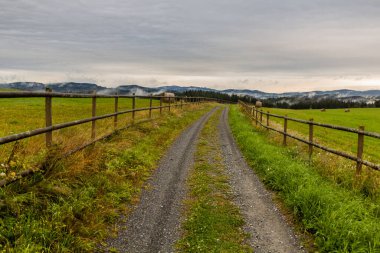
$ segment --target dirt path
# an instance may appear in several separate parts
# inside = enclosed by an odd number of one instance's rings
[[[197,138],[204,124],[216,109],[214,108],[186,130],[179,136],[160,163],[158,168],[148,182],[150,189],[143,191],[140,202],[128,218],[125,224],[120,224],[120,231],[118,237],[107,241],[108,247],[116,249],[120,252],[174,252],[173,246],[180,236],[180,213],[182,200],[186,194],[185,181],[187,177],[188,171],[193,165],[193,157]]]
[[[235,197],[235,203],[239,206],[246,223],[245,227],[245,231],[251,235],[249,243],[254,249],[254,253],[291,253],[304,252],[299,245],[291,228],[286,223],[284,218],[277,209],[272,200],[271,195],[265,188],[253,171],[247,164],[244,159],[232,136],[228,123],[228,111],[226,108],[222,114],[219,126],[222,150],[231,184]]]

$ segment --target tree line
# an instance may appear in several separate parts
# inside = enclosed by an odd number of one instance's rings
[[[296,109],[320,109],[324,108],[327,109],[350,108],[365,108],[376,107],[380,108],[380,100],[378,100],[373,104],[367,104],[366,102],[346,101],[330,98],[319,99],[313,98],[303,98],[298,100],[290,98],[269,98],[260,100],[263,102],[263,106],[273,108]],[[205,97],[219,99],[236,103],[240,100],[244,102],[254,104],[258,99],[251,96],[245,95],[243,96],[235,94],[228,94],[217,92],[212,91],[196,90],[189,90],[184,92],[174,92],[177,96],[200,97]]]
[[[240,100],[249,103],[254,103],[258,100],[250,96],[241,96],[234,94],[228,94],[217,92],[212,91],[194,90],[187,90],[189,91],[179,92],[175,92],[176,96],[198,97],[204,97],[218,99],[228,101],[233,103],[237,103]]]
[[[290,103],[286,102],[282,99],[267,99],[263,101],[265,107],[281,108],[290,109],[323,109],[323,108],[327,109],[350,108],[367,108],[380,107],[380,99],[373,104],[369,104],[365,102],[351,101],[344,101],[336,99],[331,98],[319,99],[319,100],[311,98],[303,98],[302,100],[296,101]]]

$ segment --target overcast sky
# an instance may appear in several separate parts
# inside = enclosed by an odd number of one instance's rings
[[[171,0],[0,0],[0,83],[20,81],[57,82],[73,81],[92,82],[111,87],[126,84],[139,84],[147,86],[174,85],[192,85],[219,88],[245,88],[276,92],[288,91],[327,90],[339,88],[370,89],[380,89],[380,0]]]

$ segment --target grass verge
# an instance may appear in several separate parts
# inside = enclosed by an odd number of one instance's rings
[[[250,248],[243,242],[248,236],[241,230],[244,223],[237,207],[231,201],[230,189],[224,167],[220,149],[219,138],[217,127],[220,115],[220,110],[213,115],[202,130],[196,152],[195,165],[188,180],[189,190],[189,197],[185,202],[186,213],[185,215],[186,219],[183,224],[184,234],[183,238],[178,243],[178,247],[181,252],[251,252]]]
[[[375,201],[380,200],[380,173],[374,169],[364,166],[359,177],[356,174],[356,163],[350,160],[322,150],[315,148],[312,158],[313,166],[322,175],[326,178],[350,190],[354,189],[362,194],[366,197],[370,197]],[[343,109],[334,109],[323,112],[319,110],[302,110],[280,109],[271,108],[275,114],[284,115],[287,113],[290,117],[308,120],[312,116],[316,122],[321,122],[350,127],[354,128],[360,125],[368,126],[367,130],[376,131],[379,129],[380,125],[376,119],[380,116],[378,108],[353,108],[350,113],[345,113]],[[314,126],[314,142],[338,150],[343,151],[356,157],[357,149],[357,134]],[[365,137],[363,159],[376,163],[380,162],[380,155],[379,148],[380,140],[368,137]],[[298,122],[288,121],[288,133],[304,139],[308,139],[309,131],[309,126]],[[298,155],[302,154],[305,159],[309,159],[308,154],[308,145],[288,137],[287,145]],[[270,121],[270,125],[279,130],[283,130],[283,119],[271,117]],[[269,136],[275,142],[282,143],[282,135],[271,130]],[[266,117],[264,116],[262,121],[266,124]]]
[[[66,160],[58,163],[53,163],[45,175],[37,174],[29,178],[0,189],[0,252],[94,252],[97,244],[109,235],[110,227],[118,218],[120,213],[128,211],[128,206],[136,202],[143,184],[155,168],[160,158],[179,133],[187,126],[211,108],[210,104],[197,109],[193,107],[187,111],[173,110],[171,114],[154,121],[135,126],[128,130],[120,132],[108,140],[97,144],[78,153]]]
[[[340,187],[330,181],[326,180],[304,162],[293,155],[288,149],[269,143],[264,133],[254,131],[249,120],[235,107],[231,107],[229,121],[234,136],[251,167],[255,170],[268,187],[277,192],[286,205],[302,224],[304,228],[315,236],[315,243],[321,252],[380,252],[380,203],[375,203],[354,192]]]

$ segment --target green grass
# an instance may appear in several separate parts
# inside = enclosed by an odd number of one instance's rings
[[[221,154],[217,126],[220,115],[220,110],[215,113],[206,124],[201,133],[200,139],[197,147],[195,165],[188,180],[190,194],[185,203],[186,207],[186,220],[183,225],[184,232],[184,236],[178,243],[178,247],[181,252],[253,252],[243,241],[248,237],[242,230],[242,226],[244,222],[237,207],[231,202],[231,190],[228,184],[228,179],[225,173],[225,168],[222,161],[223,159]]]
[[[351,108],[349,113],[344,112],[344,109],[328,109],[324,112],[315,109],[309,110],[297,110],[270,108],[263,108],[264,111],[269,111],[274,114],[307,120],[313,118],[315,122],[317,122],[353,128],[357,128],[360,126],[365,126],[365,130],[380,133],[380,108]],[[314,134],[317,141],[331,147],[339,150],[348,152],[352,154],[356,154],[357,148],[357,135],[355,134],[319,127],[315,127]],[[380,140],[368,137],[365,137],[364,158],[376,163],[380,163]],[[304,136],[308,136],[309,127],[307,125],[294,122],[288,120],[288,128],[301,134]],[[270,120],[283,125],[283,119],[271,117]],[[265,115],[263,117],[265,120]]]
[[[0,137],[22,132],[46,126],[45,125],[45,119],[44,98],[16,98],[14,99],[0,99],[0,106],[1,110],[0,119]],[[52,98],[53,109],[53,124],[57,124],[91,117],[92,113],[92,98]],[[46,156],[45,139],[45,135],[40,135],[34,137],[18,141],[18,151],[17,158],[18,164],[12,167],[16,172],[24,167],[30,168],[38,166]],[[91,140],[91,123],[87,123],[53,132],[53,142],[61,148],[63,152],[71,150]],[[102,115],[114,112],[114,98],[97,98],[97,111],[96,115]],[[114,130],[113,125],[113,118],[96,121],[96,136],[99,137],[109,134]],[[11,153],[15,147],[15,143],[0,145],[0,163],[4,163],[8,160]],[[132,99],[128,98],[119,98],[119,111],[130,109],[132,108]],[[124,126],[131,122],[131,114],[125,114],[118,117],[120,127]],[[136,108],[149,107],[149,100],[136,98]],[[148,118],[148,111],[136,112],[136,119]],[[153,110],[153,117],[159,116],[159,110]],[[159,106],[159,100],[153,100],[153,106]],[[0,166],[0,173],[5,171]],[[164,113],[169,110],[163,109]]]
[[[42,175],[38,173],[31,177],[0,189],[0,252],[94,252],[97,244],[107,237],[117,232],[116,228],[111,229],[121,213],[126,214],[129,210],[128,206],[137,202],[140,191],[144,183],[154,170],[160,158],[168,147],[182,130],[210,108],[209,104],[201,107],[192,107],[186,111],[175,111],[157,120],[132,127],[128,130],[120,132],[108,139],[84,150],[61,162],[55,162],[55,156],[51,154],[50,165],[46,174]]]
[[[20,98],[4,99],[0,99],[0,108],[2,108],[2,113],[0,116],[0,136],[4,136],[43,127],[45,126],[45,119],[44,98]],[[91,117],[92,113],[92,98],[52,98],[53,109],[53,124],[57,124]],[[97,115],[109,114],[114,112],[114,98],[97,98]],[[132,99],[128,98],[119,98],[119,111],[130,109],[132,108]],[[149,107],[149,99],[142,99],[136,98],[136,107]],[[159,106],[159,100],[153,100],[153,106]],[[121,118],[126,118],[128,117],[122,114]]]
[[[230,125],[236,140],[248,162],[269,188],[276,191],[285,204],[307,231],[314,235],[316,245],[321,252],[380,252],[380,204],[350,190],[341,187],[323,177],[315,170],[300,159],[289,149],[268,142],[267,134],[254,130],[250,122],[236,107],[232,107],[230,114]]]
[[[380,200],[380,173],[370,168],[364,166],[362,171],[360,177],[356,177],[356,163],[352,161],[315,148],[313,153],[312,160],[314,167],[321,175],[345,188],[354,190],[372,198]],[[295,110],[273,109],[275,114],[282,115],[286,114],[290,117],[304,119],[308,119],[313,116],[315,121],[350,127],[361,122],[367,122],[373,132],[380,125],[379,121],[371,119],[378,119],[380,116],[375,112],[380,112],[377,108],[369,109],[353,108],[350,113],[345,113],[342,109],[322,111],[318,110]],[[340,131],[318,127],[314,126],[314,141],[328,147],[350,153],[356,156],[357,142],[357,135]],[[380,141],[376,139],[365,137],[364,154],[364,159],[371,161],[375,163],[380,163],[380,151],[379,147]],[[295,135],[308,139],[308,125],[288,121],[288,132]],[[297,156],[302,156],[305,160],[308,159],[308,146],[295,140],[288,138],[288,145]],[[282,135],[271,131],[269,131],[270,140],[278,143],[282,143]],[[283,119],[278,119],[271,117],[270,124],[276,128],[282,130]],[[263,117],[264,123],[266,123],[265,117]]]

